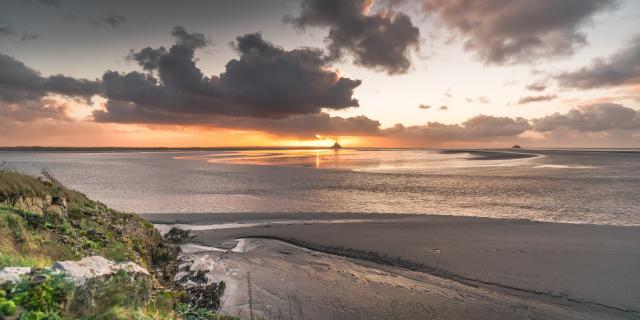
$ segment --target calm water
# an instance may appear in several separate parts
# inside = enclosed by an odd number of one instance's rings
[[[534,158],[477,160],[477,156],[466,153],[443,153],[433,150],[261,150],[256,151],[138,152],[98,153],[0,152],[0,159],[15,169],[35,174],[43,167],[47,167],[66,184],[120,210],[147,213],[210,212],[361,212],[438,214],[520,218],[543,221],[627,225],[640,225],[640,152],[571,151],[522,151],[538,155]]]

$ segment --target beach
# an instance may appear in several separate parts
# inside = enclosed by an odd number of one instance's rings
[[[495,219],[450,216],[309,214],[303,215],[277,214],[218,215],[212,214],[179,215],[152,215],[147,217],[158,223],[187,222],[179,227],[193,229],[194,241],[202,249],[216,247],[228,251],[192,252],[193,258],[208,261],[212,277],[222,277],[239,288],[228,292],[228,309],[240,313],[247,310],[247,274],[251,272],[252,288],[260,312],[288,311],[287,295],[296,296],[309,318],[321,319],[320,310],[332,310],[335,318],[356,318],[354,314],[367,318],[365,310],[375,306],[377,318],[419,318],[431,309],[442,319],[520,319],[533,318],[556,319],[589,319],[640,318],[640,227],[626,227],[533,222],[525,220]],[[216,270],[217,264],[225,270],[237,269],[235,276]],[[246,239],[239,247],[236,239]],[[399,292],[387,294],[390,287]],[[274,299],[269,292],[277,293],[278,299]],[[159,225],[161,231],[171,225]],[[309,291],[304,295],[295,290]],[[315,318],[312,310],[319,310]],[[206,259],[201,254],[213,255]]]

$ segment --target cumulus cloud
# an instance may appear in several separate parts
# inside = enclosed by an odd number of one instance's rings
[[[586,44],[587,40],[585,34],[580,31],[580,27],[589,22],[591,17],[596,13],[615,6],[617,0],[574,0],[552,1],[528,0],[426,0],[425,9],[438,15],[445,25],[456,30],[465,40],[464,46],[466,50],[475,52],[481,60],[488,64],[510,64],[534,61],[538,59],[570,55],[578,48]]]
[[[625,130],[640,130],[640,112],[630,108],[617,104],[609,103],[584,106],[571,110],[564,114],[558,113],[533,120],[533,130],[540,132],[548,132],[559,129],[570,129],[582,132],[595,132]]]
[[[320,50],[308,48],[287,51],[266,41],[257,33],[240,36],[233,45],[240,57],[227,62],[225,71],[218,76],[205,76],[194,61],[195,50],[208,44],[203,35],[186,33],[179,26],[172,33],[178,41],[170,48],[147,48],[129,55],[149,73],[134,72],[122,73],[110,71],[105,73],[102,80],[108,102],[105,110],[95,111],[94,116],[98,122],[136,122],[143,116],[150,119],[174,117],[178,123],[183,115],[204,116],[220,116],[266,118],[284,118],[294,115],[319,113],[323,109],[337,110],[358,106],[357,100],[353,98],[353,90],[360,85],[360,81],[339,76],[337,72],[329,70]]]
[[[560,86],[570,88],[587,89],[628,85],[634,85],[640,83],[640,34],[636,34],[626,46],[614,54],[607,58],[597,58],[593,60],[592,64],[572,72],[561,73],[555,77]]]
[[[519,99],[517,103],[519,105],[521,105],[529,103],[545,101],[549,101],[553,100],[557,98],[557,95],[541,95],[537,96],[526,96]]]
[[[369,68],[385,71],[390,74],[397,74],[406,73],[411,66],[410,51],[419,49],[420,41],[420,31],[406,14],[392,11],[370,12],[372,0],[356,0],[352,1],[336,0],[302,0],[300,16],[284,18],[298,28],[316,27],[329,28],[329,33],[326,38],[329,50],[329,59],[340,59],[346,52],[353,57],[356,64]]]

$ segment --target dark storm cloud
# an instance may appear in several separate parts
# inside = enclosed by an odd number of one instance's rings
[[[47,97],[50,93],[58,94],[74,98],[82,98],[87,99],[100,92],[100,86],[98,82],[81,79],[77,79],[61,75],[56,75],[48,77],[44,77],[34,70],[26,66],[21,62],[7,55],[0,53],[0,117],[17,121],[29,121],[39,118],[46,118],[58,120],[68,120],[66,113],[67,106],[60,101]]]
[[[398,124],[391,128],[383,129],[382,134],[388,136],[416,141],[423,140],[427,142],[478,141],[504,137],[514,137],[530,129],[531,127],[528,121],[522,118],[497,117],[485,115],[480,115],[469,119],[459,124],[445,124],[437,122],[429,122],[425,125],[409,126]]]
[[[583,132],[596,132],[622,130],[640,130],[640,112],[630,108],[617,104],[608,103],[585,106],[575,109],[563,114],[558,113],[533,120],[533,130],[540,132],[547,132],[563,128],[571,129]]]
[[[364,116],[350,117],[346,118],[340,117],[333,117],[325,113],[305,114],[293,115],[278,119],[268,118],[239,117],[211,114],[171,113],[149,112],[145,110],[140,110],[130,103],[109,100],[107,108],[110,112],[108,122],[123,123],[207,126],[220,128],[261,131],[284,136],[291,136],[307,138],[313,138],[316,134],[331,135],[377,135],[380,131],[380,123]],[[100,117],[105,115],[101,112],[95,112],[96,121],[103,122]]]
[[[516,104],[521,105],[529,103],[545,101],[549,101],[553,100],[557,98],[557,95],[541,95],[539,96],[528,96],[520,98]]]
[[[149,73],[131,72],[126,74],[110,71],[104,74],[103,81],[106,97],[110,100],[105,110],[95,111],[94,116],[97,122],[137,123],[144,117],[153,120],[174,117],[177,125],[185,117],[216,117],[220,116],[266,118],[286,118],[293,115],[316,114],[323,109],[343,109],[359,105],[353,97],[353,90],[360,85],[360,81],[342,77],[330,70],[321,50],[306,48],[287,51],[264,40],[260,34],[249,34],[239,37],[233,45],[240,57],[227,62],[226,71],[217,76],[206,77],[194,62],[195,49],[205,46],[209,43],[202,34],[188,33],[181,27],[176,27],[172,33],[176,38],[176,43],[170,48],[146,48],[130,54],[130,58],[136,61]]]
[[[562,87],[585,89],[640,84],[640,34],[636,34],[626,46],[606,59],[602,58],[594,59],[591,65],[572,72],[568,72],[557,75],[555,78]]]
[[[572,0],[552,1],[530,0],[426,0],[424,9],[438,14],[444,24],[456,30],[465,40],[464,46],[466,50],[473,51],[487,64],[509,64],[527,62],[545,58],[569,55],[587,42],[585,34],[579,31],[580,27],[589,22],[591,17],[596,13],[615,6],[617,0]]]
[[[72,97],[77,97],[88,98],[100,92],[100,86],[98,82],[94,81],[73,78],[62,75],[56,75],[47,77],[43,77],[40,73],[28,67],[21,62],[7,55],[0,53],[0,101],[7,103],[18,103],[30,101],[38,101],[50,93],[54,93]]]
[[[181,26],[176,26],[171,33],[177,40],[177,44],[182,45],[194,49],[204,48],[205,47],[212,44],[206,37],[204,34],[195,32],[193,33],[189,33]]]
[[[300,16],[294,17],[289,16],[284,19],[298,28],[314,27],[329,28],[327,39],[330,59],[340,59],[345,53],[349,53],[353,57],[356,64],[366,67],[385,71],[391,74],[397,74],[406,73],[411,66],[410,51],[419,48],[420,40],[420,32],[407,15],[397,12],[369,12],[372,0],[356,0],[352,1],[336,0],[302,0]]]
[[[38,72],[26,66],[12,57],[0,53],[0,118],[11,119],[15,121],[30,121],[40,118],[45,118],[59,120],[68,120],[66,112],[67,108],[64,103],[47,97],[50,93],[54,93],[71,97],[88,98],[99,92],[99,84],[93,81],[75,79],[61,75],[46,77],[41,76]]]

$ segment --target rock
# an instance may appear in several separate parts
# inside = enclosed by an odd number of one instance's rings
[[[84,258],[79,261],[61,261],[54,264],[52,268],[66,274],[77,285],[82,285],[88,280],[93,278],[115,274],[119,271],[124,271],[130,274],[141,274],[149,277],[149,272],[144,268],[132,262],[120,263],[113,262],[101,256],[92,256]]]
[[[182,244],[186,242],[188,240],[192,238],[192,237],[189,230],[183,230],[176,227],[172,227],[164,236],[164,239],[170,243],[173,244]]]
[[[21,196],[16,198],[6,200],[1,204],[37,214],[42,215],[48,206],[50,199],[49,197],[23,197]]]
[[[17,283],[23,275],[31,273],[31,267],[5,267],[0,269],[0,284],[8,282],[12,282]]]
[[[55,196],[51,198],[51,205],[54,205],[59,206],[66,209],[67,207],[66,199],[62,197],[59,196]]]

